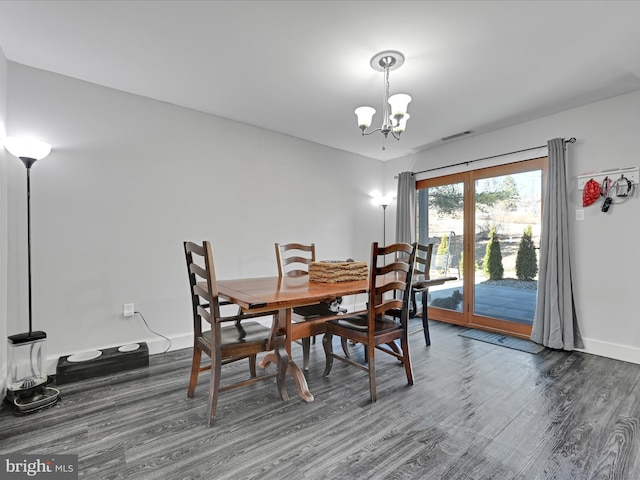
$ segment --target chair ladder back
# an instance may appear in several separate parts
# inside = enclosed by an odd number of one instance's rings
[[[416,244],[398,243],[383,247],[379,247],[375,241],[372,246],[371,268],[369,297],[369,306],[374,317],[379,317],[390,310],[400,310],[402,314],[400,320],[404,326],[408,318],[408,306],[417,249]],[[388,254],[395,254],[395,259],[386,264],[380,265]],[[403,257],[406,261],[396,260]],[[396,278],[385,278],[391,276]],[[389,292],[393,293],[390,297]]]
[[[283,244],[275,243],[275,246],[279,277],[290,276],[302,276],[308,274],[309,264],[316,261],[315,250],[315,244],[305,245],[298,243],[293,243]]]
[[[426,245],[421,244],[417,244],[417,249],[415,261],[415,276],[421,276],[423,280],[430,280],[430,271],[432,259],[433,247],[433,242]]]
[[[202,246],[196,244],[192,242],[184,242],[184,246],[188,272],[191,289],[192,307],[194,316],[194,335],[198,336],[202,335],[202,318],[210,324],[216,321],[220,316],[219,302],[212,249],[209,241],[204,241]]]

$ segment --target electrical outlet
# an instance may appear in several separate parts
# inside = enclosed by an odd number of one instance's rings
[[[125,303],[123,307],[123,315],[124,317],[128,317],[133,316],[135,312],[133,303]]]

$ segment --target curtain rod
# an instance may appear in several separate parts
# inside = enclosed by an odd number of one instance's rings
[[[532,147],[524,149],[506,153],[485,157],[449,165],[438,167],[417,172],[413,172],[413,175],[424,173],[457,166],[464,165],[468,165],[475,162],[491,159],[514,154],[542,148],[547,147],[547,145],[541,145],[543,146]],[[564,141],[566,145],[566,143],[576,143],[576,137],[572,137],[569,139]],[[398,180],[398,174],[393,178]]]

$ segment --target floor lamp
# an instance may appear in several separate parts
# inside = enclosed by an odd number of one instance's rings
[[[42,331],[33,331],[32,312],[31,251],[30,171],[35,162],[46,157],[51,151],[51,145],[37,140],[9,137],[4,140],[4,146],[12,154],[23,162],[27,170],[27,244],[28,266],[28,298],[29,332],[8,336],[9,351],[9,372],[7,388],[7,401],[21,414],[31,413],[53,405],[58,401],[59,393],[57,389],[47,387],[46,350],[46,333]]]

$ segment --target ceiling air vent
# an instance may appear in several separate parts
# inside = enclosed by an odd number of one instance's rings
[[[447,141],[459,138],[470,134],[472,133],[474,133],[470,130],[455,134],[445,137],[441,138],[442,141]]]

